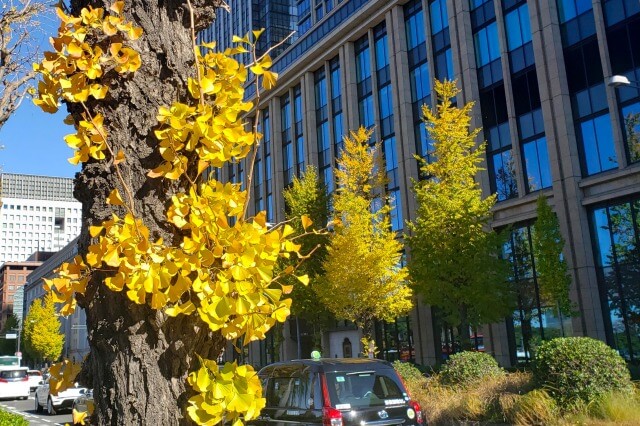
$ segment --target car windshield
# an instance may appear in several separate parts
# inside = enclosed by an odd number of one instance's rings
[[[40,377],[43,375],[38,371],[28,371],[27,375],[28,374],[30,376],[36,376]]]
[[[327,384],[332,406],[338,409],[345,409],[359,407],[369,407],[401,404],[405,403],[406,392],[405,394],[396,379],[392,376],[393,372],[377,371],[363,371],[361,372],[351,372],[347,373],[343,372],[327,373]]]
[[[0,378],[5,379],[19,379],[24,378],[27,374],[26,375],[26,370],[3,370],[5,371],[0,371]]]

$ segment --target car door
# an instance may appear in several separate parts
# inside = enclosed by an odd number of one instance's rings
[[[36,390],[36,395],[34,396],[38,399],[38,403],[42,406],[46,406],[47,401],[49,394],[49,378],[46,378],[43,383],[43,384],[39,386]]]

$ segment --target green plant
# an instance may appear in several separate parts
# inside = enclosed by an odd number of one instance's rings
[[[397,373],[400,375],[404,382],[417,381],[425,378],[423,373],[417,368],[415,364],[409,363],[410,362],[394,361],[393,366]]]
[[[26,419],[19,415],[5,411],[2,409],[0,409],[0,426],[27,426],[30,424]]]
[[[467,385],[488,377],[504,376],[505,372],[498,364],[495,359],[488,354],[482,352],[464,351],[451,356],[440,372],[439,377],[442,384],[449,385]]]
[[[544,342],[540,345],[535,354],[533,366],[534,377],[538,386],[545,388],[561,405],[588,403],[609,392],[616,391],[623,393],[630,394],[633,388],[628,369],[622,357],[614,350],[601,341],[585,337],[570,337],[568,338],[558,338]]]

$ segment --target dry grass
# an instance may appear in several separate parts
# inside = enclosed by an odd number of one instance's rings
[[[575,405],[571,407],[559,407],[555,401],[545,390],[533,388],[532,379],[530,373],[510,373],[503,377],[488,378],[466,387],[456,386],[446,386],[439,382],[437,375],[407,382],[408,389],[413,398],[419,402],[423,410],[428,424],[435,426],[457,425],[477,422],[483,424],[538,425],[561,426],[579,425],[590,426],[636,426],[640,425],[640,390],[636,390],[635,395],[611,394],[588,405]]]
[[[420,404],[424,412],[429,425],[449,425],[460,421],[501,422],[505,421],[499,401],[501,394],[515,394],[531,388],[531,375],[526,373],[514,373],[499,377],[489,378],[463,388],[456,386],[445,386],[440,383],[437,376],[421,380],[419,386],[409,386],[409,392]]]

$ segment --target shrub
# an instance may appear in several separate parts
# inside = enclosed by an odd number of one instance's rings
[[[502,376],[506,373],[498,364],[494,358],[485,353],[479,352],[466,351],[452,355],[441,370],[439,376],[442,383],[448,385],[460,385],[465,386],[487,377],[493,377]]]
[[[17,414],[11,413],[0,409],[0,426],[29,426],[29,422],[23,417]]]
[[[617,391],[624,393],[629,393],[633,390],[629,372],[624,361],[617,352],[599,340],[583,337],[571,337],[554,339],[542,343],[535,353],[533,367],[534,377],[538,385],[544,387],[561,405],[588,403],[609,392]]]
[[[393,362],[393,366],[397,373],[402,377],[403,381],[407,382],[414,381],[418,381],[424,378],[422,373],[414,364],[406,362],[398,361]]]

